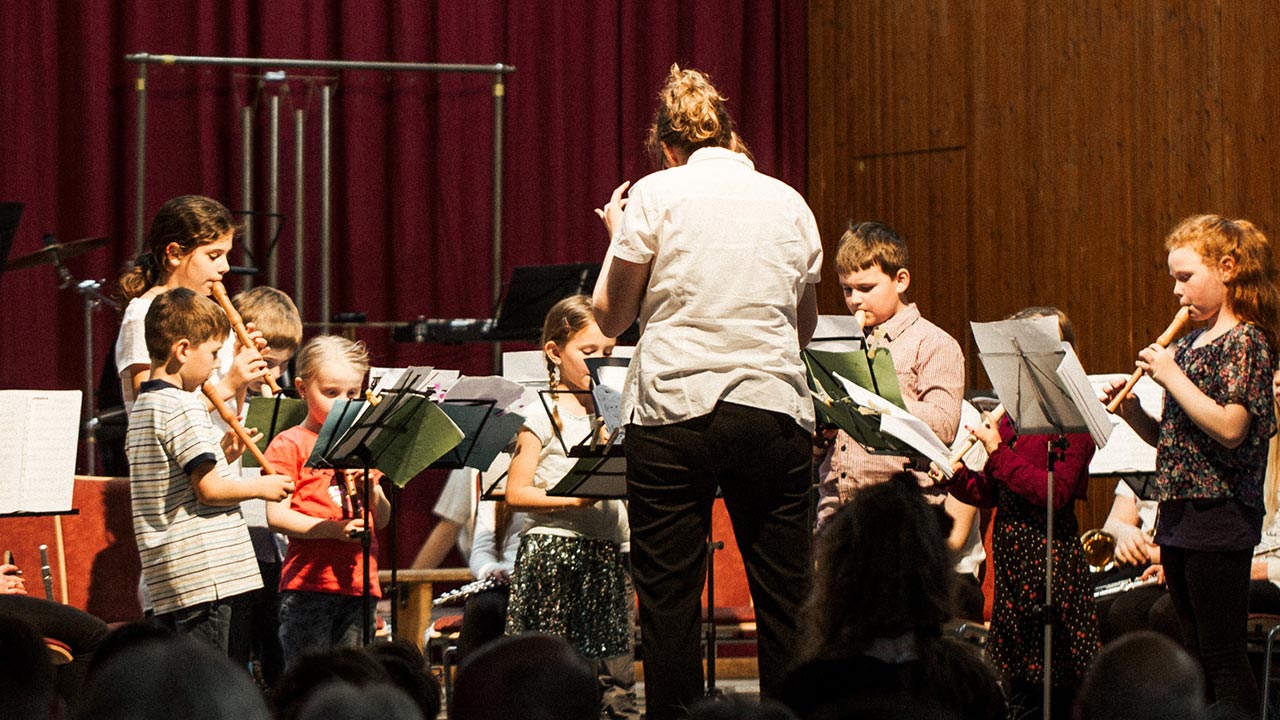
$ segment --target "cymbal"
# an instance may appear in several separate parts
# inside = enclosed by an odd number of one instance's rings
[[[106,237],[96,237],[77,240],[65,243],[52,244],[36,251],[22,256],[8,262],[4,269],[9,271],[18,270],[45,264],[54,264],[56,260],[65,260],[82,255],[102,247],[110,243],[112,238]]]

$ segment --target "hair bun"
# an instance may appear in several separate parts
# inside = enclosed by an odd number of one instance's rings
[[[669,70],[667,81],[659,93],[660,106],[652,139],[690,151],[699,147],[710,145],[728,147],[732,144],[733,127],[725,106],[726,99],[712,84],[708,76],[698,70],[684,69],[674,63]]]

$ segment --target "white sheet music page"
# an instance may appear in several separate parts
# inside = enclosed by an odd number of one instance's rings
[[[75,469],[82,391],[44,391],[0,390],[0,512],[53,512],[72,509]]]
[[[1082,417],[1097,448],[1106,447],[1113,429],[1110,417],[1105,408],[1078,358],[1069,344],[1064,342],[1063,346],[1066,352],[1058,368],[1058,375],[1068,393],[1075,402],[1077,411],[1082,411]]]
[[[819,315],[814,333],[808,349],[832,352],[851,352],[863,349],[864,332],[862,327],[853,315]]]
[[[512,405],[521,400],[525,389],[518,383],[499,376],[469,376],[458,379],[443,396],[444,401],[494,401],[496,410],[509,411]]]
[[[596,413],[602,417],[607,428],[611,431],[621,430],[623,425],[621,405],[623,388],[628,370],[627,367],[613,366],[615,367],[601,367],[599,371],[600,383],[592,388],[592,392],[596,405]]]
[[[1090,473],[1095,474],[1117,474],[1154,473],[1156,465],[1156,449],[1141,439],[1119,415],[1108,415],[1112,426],[1112,434],[1106,446],[1096,453],[1090,465]],[[1134,387],[1132,394],[1138,397],[1144,410],[1153,417],[1158,419],[1162,416],[1164,391],[1157,383],[1144,375]],[[1118,379],[1127,379],[1128,375],[1114,374],[1089,375],[1095,396],[1100,395],[1103,387]]]
[[[881,416],[880,432],[897,438],[913,448],[938,466],[947,477],[951,477],[952,473],[949,460],[950,450],[925,422],[881,397],[837,374],[835,376],[845,388],[850,400],[859,406],[868,408]]]
[[[955,439],[950,448],[949,458],[969,439],[970,433],[963,428],[970,427],[977,427],[982,421],[982,414],[970,401],[962,400],[960,425]],[[961,458],[969,469],[976,471],[984,469],[989,456],[984,445],[980,442],[974,442],[972,446]]]

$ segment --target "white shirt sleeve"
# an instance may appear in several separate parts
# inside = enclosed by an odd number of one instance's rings
[[[471,497],[475,471],[468,468],[451,471],[448,476],[444,487],[433,510],[434,514],[443,519],[452,521],[461,525],[469,524],[472,518],[472,508]]]
[[[496,501],[483,501],[477,509],[475,533],[469,565],[473,575],[478,579],[483,579],[499,569],[510,574],[513,570],[520,543],[521,532],[526,521],[526,516],[522,513],[511,513],[502,548],[498,548],[496,533]]]
[[[472,574],[478,579],[483,579],[496,569],[500,567],[501,561],[496,545],[495,530],[495,503],[491,501],[480,502],[477,508],[475,527],[469,564]]]
[[[821,270],[823,259],[823,249],[816,221],[810,208],[801,199],[800,203],[801,221],[800,233],[809,249],[806,278],[806,284],[817,284],[820,280]]]
[[[643,184],[636,184],[629,192],[627,206],[611,244],[610,252],[616,257],[632,263],[643,264],[650,262],[657,251],[657,239],[656,224],[645,204]]]

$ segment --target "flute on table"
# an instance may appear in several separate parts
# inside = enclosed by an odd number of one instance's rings
[[[1182,306],[1171,323],[1154,343],[1163,348],[1168,346],[1178,334],[1189,319],[1190,315],[1190,306]],[[1143,369],[1137,368],[1118,394],[1106,405],[1106,410],[1111,413],[1115,413],[1121,403],[1130,393],[1144,373]]]
[[[255,348],[255,344],[251,339],[242,317],[235,308],[228,295],[225,286],[219,281],[215,281],[212,285],[212,294],[227,316],[238,339],[242,346],[249,348]],[[272,374],[270,368],[264,372],[263,378],[273,395],[279,395],[282,391]]]
[[[207,380],[200,388],[223,419],[258,462],[264,474],[276,474],[236,414],[218,394],[216,388]]]

